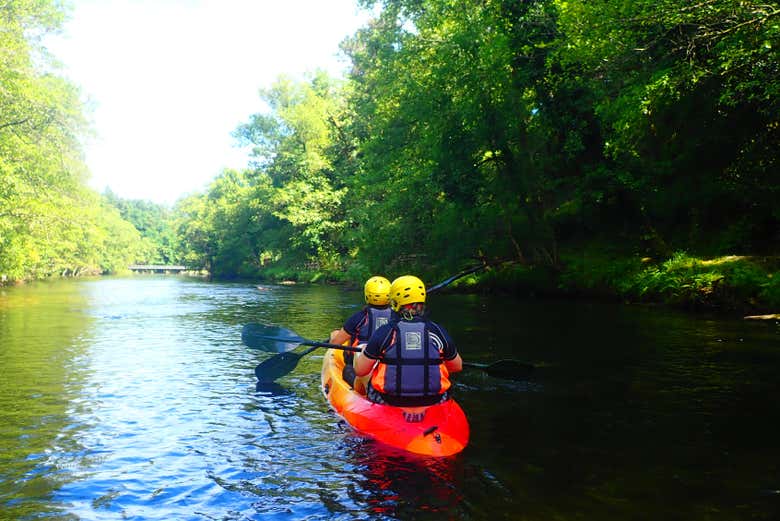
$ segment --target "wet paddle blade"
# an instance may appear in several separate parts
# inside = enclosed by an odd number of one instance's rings
[[[270,358],[258,364],[254,371],[259,383],[270,383],[294,370],[300,360],[301,355],[293,352],[284,352]]]
[[[254,323],[245,325],[242,330],[242,342],[249,347],[276,353],[283,353],[294,350],[295,348],[306,340],[296,335],[291,331],[287,329],[275,326]]]
[[[269,384],[293,371],[303,357],[318,348],[316,346],[312,346],[300,353],[286,352],[275,355],[257,365],[255,369],[255,373],[259,384]]]

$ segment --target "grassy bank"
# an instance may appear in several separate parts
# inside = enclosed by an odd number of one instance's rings
[[[731,314],[780,314],[780,257],[732,256],[705,258],[679,252],[668,258],[651,258],[632,255],[602,247],[590,247],[562,253],[560,266],[556,268],[515,264],[505,264],[468,275],[453,282],[447,289],[470,292],[500,292],[536,296],[572,296],[588,298],[604,298],[636,303],[654,303],[694,310],[716,311]],[[268,282],[325,283],[361,287],[364,280],[373,274],[355,262],[351,267],[320,266],[307,269],[279,266],[263,271],[261,280]],[[431,285],[448,276],[440,273],[436,276],[420,272],[420,276]]]
[[[780,313],[780,257],[725,256],[714,258],[699,258],[681,251],[666,259],[655,259],[636,256],[615,256],[604,252],[582,251],[562,256],[562,268],[558,269],[514,265],[471,276],[457,282],[455,287],[482,290],[508,290],[528,294],[564,295],[614,298],[629,302],[657,303],[695,310],[721,311],[727,313]]]

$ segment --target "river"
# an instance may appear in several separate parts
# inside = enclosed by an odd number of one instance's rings
[[[393,451],[352,432],[328,408],[318,386],[322,351],[313,352],[275,386],[257,389],[253,368],[270,355],[241,345],[242,324],[260,322],[288,327],[306,338],[320,340],[360,306],[361,293],[334,287],[207,283],[169,275],[43,282],[0,290],[0,519],[125,520],[393,519],[524,520],[772,520],[780,518],[780,330],[776,322],[760,323],[647,307],[587,301],[513,299],[505,296],[430,295],[430,315],[449,330],[467,361],[487,363],[507,357],[535,364],[537,371],[527,380],[505,380],[469,368],[455,377],[454,395],[471,420],[471,443],[462,454],[450,459],[427,459]]]

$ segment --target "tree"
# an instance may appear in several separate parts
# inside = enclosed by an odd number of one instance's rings
[[[343,227],[343,202],[346,192],[333,165],[338,137],[341,110],[340,85],[324,73],[318,72],[307,82],[296,83],[285,77],[281,78],[269,89],[260,94],[272,112],[250,116],[250,122],[237,128],[236,135],[244,144],[253,143],[259,179],[269,179],[272,184],[271,194],[267,184],[259,182],[254,199],[264,201],[258,211],[267,211],[288,229],[283,244],[271,244],[269,249],[276,252],[274,256],[285,256],[290,264],[317,264],[336,253],[344,253],[340,237]]]
[[[164,205],[144,200],[128,200],[120,198],[107,189],[102,195],[110,205],[118,209],[120,216],[131,223],[141,235],[143,246],[134,262],[144,264],[177,264],[179,260],[179,245],[175,234],[171,209]]]
[[[601,0],[593,2],[560,2],[561,28],[567,39],[558,56],[569,71],[588,71],[582,82],[596,95],[595,109],[604,130],[604,163],[596,170],[598,183],[608,179],[609,198],[621,204],[616,208],[654,236],[663,233],[667,242],[705,246],[712,236],[718,238],[713,251],[756,247],[766,240],[768,230],[779,222],[777,212],[778,184],[771,174],[777,167],[779,103],[778,81],[778,4],[774,2],[707,0],[693,4],[681,1],[615,3]],[[721,233],[730,226],[735,233]]]
[[[4,279],[18,280],[60,274],[112,271],[126,265],[138,241],[131,226],[102,204],[97,196],[84,186],[87,170],[82,160],[79,137],[87,130],[78,91],[74,86],[59,76],[41,43],[43,36],[58,29],[65,16],[59,2],[40,0],[32,1],[16,0],[0,4],[0,273]]]
[[[355,183],[356,199],[370,201],[359,218],[367,224],[365,236],[403,236],[410,253],[438,252],[435,263],[460,264],[463,258],[486,252],[492,255],[556,263],[556,245],[547,214],[551,194],[544,175],[550,163],[543,154],[545,133],[537,124],[548,45],[556,37],[554,13],[549,2],[427,2],[387,1],[378,19],[345,45],[354,64],[351,78],[356,84],[351,102],[359,122],[360,152],[364,167]],[[386,239],[372,253],[387,262],[397,254]],[[377,215],[394,216],[390,221],[370,218]]]

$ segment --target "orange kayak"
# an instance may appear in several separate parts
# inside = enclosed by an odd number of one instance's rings
[[[467,445],[469,438],[469,425],[465,414],[459,405],[452,399],[440,404],[421,407],[399,407],[372,403],[363,395],[355,391],[342,378],[344,363],[341,351],[328,349],[324,357],[321,376],[323,392],[332,409],[356,430],[386,444],[414,453],[431,456],[449,456],[461,452]]]

